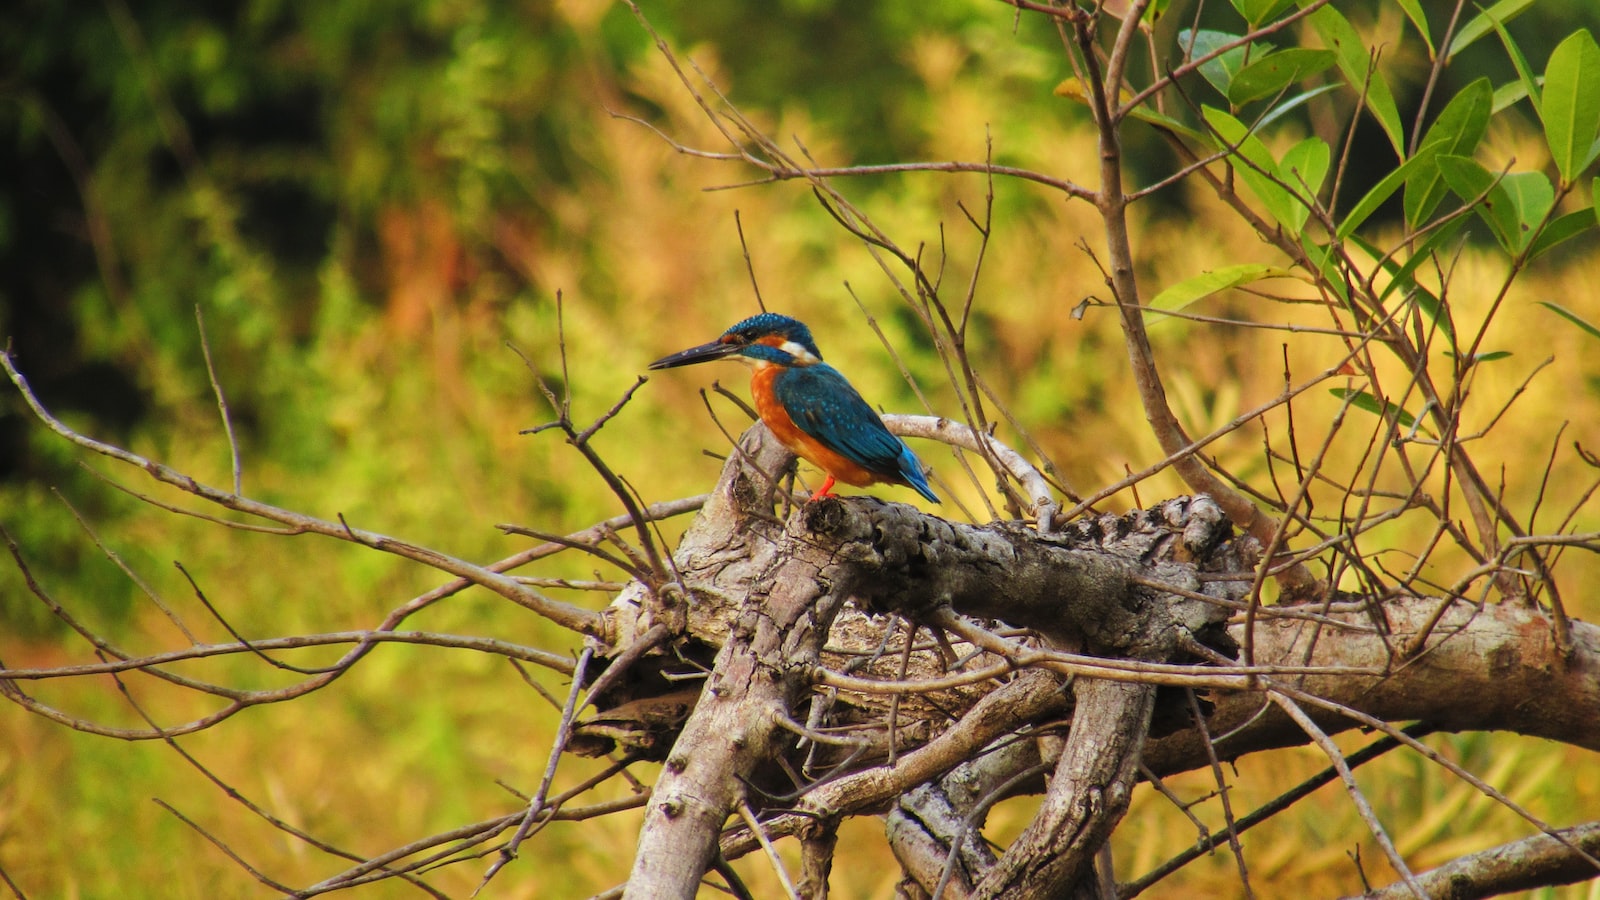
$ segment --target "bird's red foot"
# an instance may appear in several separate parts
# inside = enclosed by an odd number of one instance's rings
[[[820,489],[812,494],[807,503],[815,502],[821,499],[835,496],[830,492],[835,483],[835,478],[831,475],[827,475]]]

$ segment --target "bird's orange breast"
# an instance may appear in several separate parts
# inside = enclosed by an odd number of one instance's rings
[[[839,481],[858,487],[884,482],[885,478],[863,467],[834,450],[800,428],[776,397],[774,382],[785,370],[775,364],[757,368],[752,377],[751,390],[759,417],[782,443],[798,456],[812,463]]]

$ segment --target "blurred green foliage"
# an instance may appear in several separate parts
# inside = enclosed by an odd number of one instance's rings
[[[884,408],[917,410],[918,402],[860,316],[859,299],[935,410],[946,413],[942,363],[869,254],[846,238],[800,185],[705,193],[748,174],[677,152],[628,114],[691,146],[725,151],[627,8],[601,0],[513,4],[481,0],[74,4],[19,0],[0,23],[0,326],[44,402],[74,425],[222,486],[231,480],[229,453],[201,350],[197,306],[238,436],[247,494],[483,560],[525,547],[492,527],[514,521],[553,531],[584,526],[620,511],[597,477],[553,436],[517,434],[551,418],[534,376],[568,394],[580,422],[605,412],[655,356],[706,339],[756,307],[733,221],[737,210],[766,302],[812,323],[824,352]],[[774,6],[718,1],[646,6],[649,18],[771,132],[832,164],[982,158],[1055,172],[1095,157],[1079,108],[1052,93],[1069,72],[1054,29],[992,3],[873,4],[794,0]],[[364,856],[517,806],[494,779],[528,790],[542,770],[554,716],[503,664],[458,652],[387,646],[323,695],[247,714],[181,743],[260,804]],[[160,513],[102,483],[81,461],[143,492],[149,484],[67,449],[7,391],[0,405],[0,519],[41,585],[93,627],[144,650],[181,637],[86,533],[52,488],[205,640],[227,639],[171,563],[180,559],[235,628],[255,636],[364,627],[440,579],[385,558],[300,538],[240,534]],[[340,867],[247,816],[165,747],[80,735],[5,706],[0,747],[0,864],[34,896],[216,896],[240,893],[247,877],[147,798],[170,800],[276,877],[307,884]],[[1072,484],[1092,488],[1160,458],[1130,391],[1113,317],[1072,315],[1105,282],[1075,242],[1098,231],[1091,212],[1013,180],[993,184],[996,233],[978,282],[973,361]],[[1587,337],[1534,307],[1529,298],[1563,298],[1594,320],[1592,246],[1555,251],[1534,270],[1488,349],[1536,347],[1559,360],[1544,378],[1589,389],[1520,401],[1528,426],[1494,436],[1500,459],[1544,458],[1561,420],[1585,447],[1600,442]],[[706,380],[658,378],[596,440],[609,461],[652,501],[705,490],[725,445],[696,393]],[[1159,351],[1185,363],[1167,374],[1175,407],[1199,434],[1277,391],[1284,365],[1277,339],[1171,321],[1153,331]],[[1134,212],[1149,293],[1225,262],[1276,263],[1208,197],[1183,187]],[[984,207],[983,181],[879,176],[850,182],[880,224],[941,259],[952,283],[965,277],[978,253],[962,211]],[[629,818],[541,834],[539,871],[513,867],[505,896],[571,896],[619,882],[633,841]],[[1348,805],[1331,796],[1323,814],[1284,826],[1257,883],[1329,893],[1354,885],[1343,851],[1366,838]],[[0,566],[0,657],[9,666],[57,664],[91,655],[6,566]],[[417,627],[565,647],[572,639],[471,592],[430,610]],[[1508,26],[1531,59],[1544,60],[1560,38],[1597,18],[1588,0],[1541,0]],[[39,695],[96,721],[141,724],[112,684],[40,686]],[[1385,51],[1402,120],[1409,122],[1428,71],[1420,43],[1397,38]],[[1389,170],[1388,142],[1371,122],[1356,131],[1346,208]],[[1594,772],[1558,785],[1549,767],[1574,751],[1517,748],[1545,798],[1600,797]],[[1482,74],[1501,85],[1516,74],[1487,40],[1465,53],[1436,95],[1448,98]],[[1143,861],[1193,838],[1153,811],[1118,858]],[[1176,161],[1151,129],[1130,129],[1133,178],[1162,178]],[[1396,806],[1472,802],[1430,769],[1395,798]],[[835,870],[839,896],[888,896],[887,865]],[[129,687],[168,724],[207,711],[138,678]],[[1212,448],[1223,463],[1248,476],[1262,467],[1259,434],[1236,434]],[[1375,1],[1342,6],[1359,28],[1399,35],[1399,12]],[[1215,2],[1198,23],[1176,4],[1161,27],[1238,27]],[[1474,387],[1487,398],[1512,396],[1522,375],[1489,370]],[[205,669],[216,680],[259,681],[259,667],[240,659]],[[1522,132],[1491,132],[1497,150],[1533,162]],[[1477,844],[1520,831],[1489,810]],[[1494,766],[1475,736],[1436,743]],[[592,565],[574,558],[539,573],[591,578]],[[1474,248],[1462,256],[1462,283],[1493,263]],[[471,890],[478,871],[443,875],[455,894]],[[1398,549],[1416,538],[1400,524],[1379,535]],[[711,401],[726,428],[743,427],[731,405]],[[1194,884],[1231,884],[1229,861]],[[1508,490],[1524,500],[1542,487],[1529,475]],[[1308,372],[1331,351],[1319,347],[1294,361]],[[1140,490],[1181,492],[1169,475]],[[1374,221],[1400,221],[1399,198]],[[1574,579],[1598,574],[1573,557]],[[1463,311],[1489,302],[1462,292]],[[954,479],[949,456],[928,460]]]

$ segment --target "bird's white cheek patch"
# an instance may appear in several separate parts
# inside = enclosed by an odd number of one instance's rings
[[[799,365],[811,365],[821,361],[802,345],[792,341],[786,341],[778,348],[793,357]]]

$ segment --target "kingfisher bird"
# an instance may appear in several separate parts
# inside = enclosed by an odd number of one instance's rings
[[[648,365],[653,371],[732,357],[752,368],[751,390],[760,419],[789,450],[821,468],[827,477],[812,499],[828,497],[837,480],[861,488],[878,482],[908,486],[933,503],[940,502],[929,486],[920,461],[904,441],[889,432],[880,418],[841,373],[823,360],[808,327],[796,319],[773,313],[761,313],[731,326],[718,339],[665,357]]]

